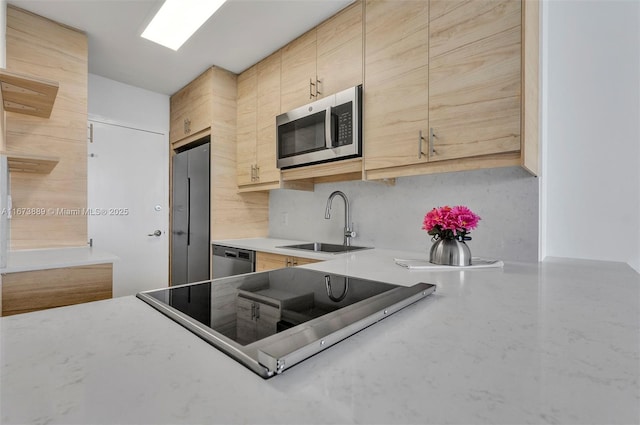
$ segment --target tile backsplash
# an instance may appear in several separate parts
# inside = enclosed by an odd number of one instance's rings
[[[341,198],[337,197],[333,200],[331,219],[326,220],[324,216],[327,199],[334,190],[342,190],[349,197],[352,219],[357,235],[352,244],[414,251],[426,253],[431,245],[430,237],[421,227],[424,216],[431,208],[444,205],[466,205],[483,218],[477,229],[471,232],[473,240],[468,243],[474,256],[486,257],[520,261],[538,261],[538,180],[519,167],[504,168],[398,178],[394,187],[381,183],[360,181],[318,184],[313,192],[286,190],[272,190],[270,196],[269,221],[269,237],[324,242],[343,243],[342,231],[344,224],[344,206]]]

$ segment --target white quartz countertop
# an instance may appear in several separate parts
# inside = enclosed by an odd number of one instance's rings
[[[0,318],[0,424],[73,424],[306,424],[310,423],[419,424],[441,423],[470,424],[638,424],[640,420],[640,275],[624,264],[601,262],[552,259],[539,264],[505,263],[504,268],[457,271],[411,271],[395,265],[392,258],[412,258],[423,254],[374,249],[343,255],[304,267],[407,285],[423,281],[437,284],[435,293],[270,379],[261,378],[138,299],[127,297]]]
[[[0,268],[0,273],[10,273],[30,271],[98,264],[111,263],[116,261],[118,257],[107,252],[90,247],[70,247],[68,248],[34,249],[30,250],[17,250],[8,252],[7,264],[5,268]]]

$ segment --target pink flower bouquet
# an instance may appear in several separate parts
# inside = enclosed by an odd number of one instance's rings
[[[427,231],[434,241],[440,239],[457,239],[461,241],[472,239],[468,235],[469,231],[476,228],[481,218],[465,206],[456,206],[452,207],[446,206],[434,208],[425,215],[422,228]]]

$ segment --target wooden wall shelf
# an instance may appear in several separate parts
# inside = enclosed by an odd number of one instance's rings
[[[3,154],[7,156],[9,172],[23,172],[39,174],[49,174],[59,162],[59,158],[39,155],[17,154],[4,152]]]
[[[57,82],[12,72],[0,68],[0,83],[3,103],[5,111],[15,112],[45,118],[50,117],[59,86]]]

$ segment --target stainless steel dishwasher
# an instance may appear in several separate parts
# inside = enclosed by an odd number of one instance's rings
[[[255,271],[255,251],[219,245],[213,245],[213,279],[253,272]]]

